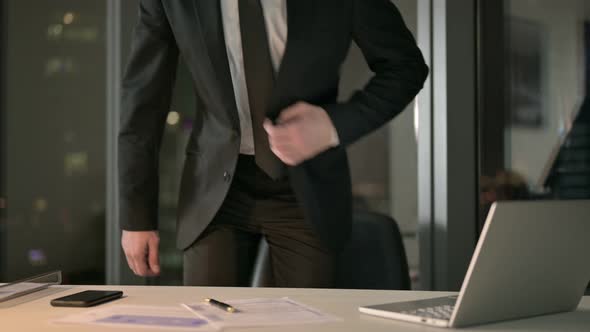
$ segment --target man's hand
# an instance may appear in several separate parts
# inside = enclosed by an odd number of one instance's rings
[[[159,275],[160,270],[158,254],[159,238],[157,231],[127,231],[123,230],[121,242],[129,267],[137,276],[150,277]]]
[[[304,102],[299,102],[282,111],[275,126],[268,118],[264,123],[264,127],[269,137],[270,148],[277,157],[286,164],[292,166],[297,165],[306,160],[310,159],[324,151],[339,144],[338,135],[331,120],[324,109]]]

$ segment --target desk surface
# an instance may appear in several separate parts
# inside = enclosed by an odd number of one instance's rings
[[[48,321],[85,309],[73,308],[52,308],[49,303],[50,299],[87,289],[119,289],[124,291],[126,298],[105,305],[123,304],[138,305],[176,305],[183,302],[192,302],[207,297],[230,299],[262,297],[289,297],[339,317],[343,320],[333,323],[248,329],[229,329],[229,331],[269,331],[292,332],[299,331],[338,332],[349,331],[372,332],[421,331],[443,331],[447,329],[433,328],[369,316],[359,313],[357,307],[363,305],[418,299],[446,295],[448,293],[422,292],[348,290],[250,288],[222,288],[131,286],[86,286],[80,287],[46,290],[44,294],[39,294],[35,300],[6,308],[0,308],[0,325],[2,331],[101,331],[106,331],[105,327],[54,325]],[[590,331],[590,297],[584,297],[577,311],[573,312],[493,324],[463,329],[459,331],[586,331]],[[136,331],[132,329],[115,329],[123,331]]]

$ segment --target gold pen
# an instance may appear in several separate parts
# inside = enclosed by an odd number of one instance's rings
[[[229,313],[233,313],[237,311],[237,309],[230,305],[220,301],[210,298],[205,298],[204,301],[212,305],[224,310]]]

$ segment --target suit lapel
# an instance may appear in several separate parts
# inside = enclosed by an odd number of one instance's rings
[[[301,69],[302,60],[313,51],[309,46],[312,39],[315,19],[315,11],[318,0],[287,0],[288,37],[284,55],[278,73],[272,98],[272,108],[269,115],[270,118],[274,119],[282,109],[288,106],[297,100],[286,100],[283,96],[283,94],[291,84],[290,76],[298,73]]]
[[[301,52],[309,52],[310,50],[306,49],[306,45],[312,37],[316,0],[287,0],[288,38],[278,77],[288,74],[292,65],[297,63],[297,59]]]
[[[199,22],[202,36],[205,42],[214,76],[212,81],[217,81],[218,93],[222,103],[231,114],[232,120],[239,124],[239,119],[236,106],[231,74],[228,61],[222,21],[220,0],[192,0],[193,2],[197,18]]]

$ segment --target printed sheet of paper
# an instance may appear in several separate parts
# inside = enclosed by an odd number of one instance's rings
[[[66,324],[81,324],[102,325],[116,327],[149,328],[188,331],[205,332],[219,330],[216,326],[212,325],[207,321],[194,315],[181,306],[175,307],[143,306],[119,305],[115,305],[70,315],[53,321],[51,323]]]
[[[323,313],[318,310],[294,301],[288,298],[259,298],[257,299],[247,299],[228,301],[223,301],[238,309],[233,313],[229,313],[219,308],[204,302],[202,303],[182,304],[188,309],[196,315],[207,320],[212,324],[221,328],[230,327],[244,327],[297,324],[322,323],[340,320],[333,316]]]

